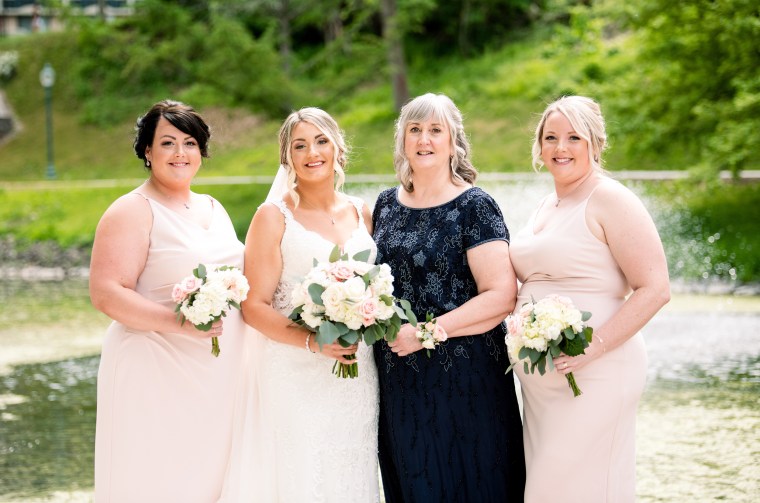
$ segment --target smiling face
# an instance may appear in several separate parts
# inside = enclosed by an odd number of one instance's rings
[[[406,124],[404,142],[404,151],[412,170],[431,168],[443,168],[448,170],[450,156],[452,155],[451,138],[450,132],[445,122],[431,117],[422,122],[411,121]]]
[[[293,169],[299,182],[308,181],[317,181],[328,178],[332,181],[334,176],[335,147],[328,137],[318,128],[309,122],[301,121],[293,128],[290,146],[290,154]]]
[[[545,122],[541,139],[541,159],[556,180],[571,182],[584,176],[592,169],[589,156],[589,143],[577,133],[565,115],[556,111],[548,116]]]
[[[197,140],[190,135],[178,129],[162,116],[157,124],[152,144],[145,151],[145,158],[151,162],[151,174],[165,183],[180,182],[189,184],[201,166],[202,154]]]

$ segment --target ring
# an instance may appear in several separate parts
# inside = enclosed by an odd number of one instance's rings
[[[563,369],[567,369],[568,368],[568,364],[566,363],[564,363]]]

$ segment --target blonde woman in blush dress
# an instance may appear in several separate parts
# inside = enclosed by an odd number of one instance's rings
[[[623,503],[635,501],[635,412],[646,381],[647,354],[640,331],[669,299],[669,277],[663,248],[653,221],[641,201],[627,188],[606,176],[601,167],[601,156],[607,142],[604,121],[598,104],[589,98],[569,95],[548,105],[537,127],[533,149],[534,166],[546,166],[554,181],[555,191],[543,199],[525,227],[512,239],[511,260],[521,285],[517,306],[553,293],[569,297],[579,309],[593,313],[589,323],[594,328],[593,339],[585,354],[574,357],[563,355],[555,359],[556,372],[525,374],[522,365],[515,366],[522,388],[524,411],[524,435],[527,476],[525,502],[536,503],[558,500],[564,503]],[[564,376],[572,371],[583,394],[575,398]]]

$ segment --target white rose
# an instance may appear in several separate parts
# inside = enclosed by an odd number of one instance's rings
[[[427,349],[434,349],[435,347],[435,340],[431,338],[423,340],[422,342],[422,346]]]

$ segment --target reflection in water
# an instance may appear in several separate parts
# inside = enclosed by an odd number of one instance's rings
[[[688,308],[678,312],[663,311],[647,327],[644,333],[650,356],[649,383],[638,414],[638,502],[671,502],[716,500],[751,501],[760,491],[760,467],[756,464],[760,442],[760,313],[723,313],[710,309]],[[77,341],[86,326],[102,335],[108,322],[89,306],[86,280],[40,283],[0,282],[0,326],[13,328],[0,330],[3,342],[0,364],[0,500],[38,500],[54,493],[69,495],[84,491],[63,501],[91,501],[97,356],[70,358],[62,356],[92,354],[92,340]],[[536,182],[512,182],[508,184],[485,184],[501,206],[511,232],[516,233],[528,219],[531,210],[551,188],[548,180]],[[372,203],[380,189],[376,186],[351,186],[348,191]],[[45,359],[50,363],[23,363]],[[700,255],[687,246],[689,254]]]
[[[95,399],[95,381],[99,357],[88,357],[52,363],[22,365],[16,366],[10,375],[0,376],[0,397],[9,397],[2,411],[0,427],[0,496],[32,496],[57,491],[92,487]]]

